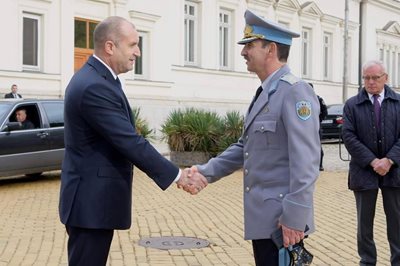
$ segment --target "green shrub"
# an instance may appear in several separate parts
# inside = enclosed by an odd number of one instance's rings
[[[244,117],[237,111],[231,111],[226,113],[226,115],[224,119],[224,133],[219,141],[218,150],[219,153],[222,152],[232,144],[237,142],[241,135],[242,135],[244,122]]]
[[[226,117],[222,118],[214,112],[190,108],[183,110],[173,110],[169,115],[163,125],[161,131],[163,135],[163,139],[167,142],[171,151],[199,151],[208,153],[213,156],[226,149],[231,144],[237,141],[241,134],[243,125],[243,119],[239,112],[234,111],[226,113]]]
[[[150,128],[147,121],[141,117],[140,112],[140,108],[132,108],[132,115],[134,119],[135,124],[135,128],[137,133],[145,138],[150,141],[155,140],[155,137],[154,130]]]

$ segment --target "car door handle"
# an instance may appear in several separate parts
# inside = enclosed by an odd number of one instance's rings
[[[41,138],[42,138],[42,139],[47,137],[49,134],[50,133],[45,132],[41,132],[36,135]]]

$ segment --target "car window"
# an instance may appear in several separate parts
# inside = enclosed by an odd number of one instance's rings
[[[332,106],[328,106],[328,114],[333,115],[342,115],[343,113],[343,105],[330,105]]]
[[[50,127],[60,127],[64,126],[64,116],[63,118],[64,103],[62,102],[45,102],[44,101],[43,106],[47,115]]]
[[[37,104],[20,104],[16,106],[14,110],[8,118],[9,123],[10,122],[17,122],[16,114],[18,110],[24,109],[26,114],[26,120],[30,121],[33,125],[32,129],[33,128],[41,128],[42,126],[41,120],[39,115],[38,108]]]
[[[10,105],[8,104],[0,104],[0,117],[3,117],[10,108]]]

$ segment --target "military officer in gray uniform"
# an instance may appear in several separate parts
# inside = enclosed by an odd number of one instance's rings
[[[278,265],[278,249],[271,239],[271,234],[281,227],[285,247],[300,242],[307,235],[314,231],[313,210],[313,194],[316,180],[319,174],[320,147],[319,128],[319,102],[313,90],[307,83],[293,75],[286,64],[292,39],[300,35],[270,21],[262,18],[247,10],[245,14],[246,25],[243,39],[237,43],[244,45],[241,54],[246,61],[248,70],[256,73],[262,83],[246,114],[243,134],[240,139],[221,154],[204,165],[192,166],[192,173],[206,176],[209,184],[242,168],[244,173],[243,179],[245,239],[252,241],[256,265],[269,266]]]

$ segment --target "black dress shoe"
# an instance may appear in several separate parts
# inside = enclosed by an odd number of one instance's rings
[[[320,166],[319,169],[319,171],[324,171],[324,167]]]

